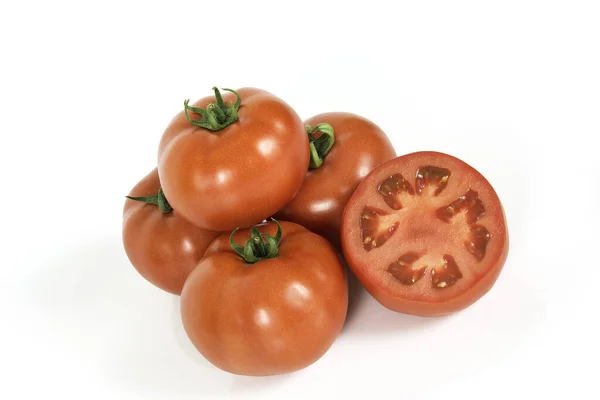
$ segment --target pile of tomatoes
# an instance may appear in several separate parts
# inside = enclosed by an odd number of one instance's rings
[[[166,128],[158,147],[158,166],[132,189],[124,206],[123,241],[128,258],[141,275],[156,286],[181,297],[181,315],[184,329],[199,352],[214,365],[233,374],[268,375],[292,372],[312,364],[328,350],[344,326],[348,302],[347,276],[342,258],[376,300],[393,311],[423,316],[438,316],[456,312],[474,303],[492,287],[502,268],[508,252],[508,234],[503,208],[493,187],[479,172],[455,157],[437,152],[418,152],[398,157],[383,130],[366,118],[348,113],[325,113],[303,121],[288,104],[271,93],[253,88],[214,90],[214,95],[184,106]]]

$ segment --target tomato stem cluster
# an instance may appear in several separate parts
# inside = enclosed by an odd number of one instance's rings
[[[335,141],[334,134],[334,130],[332,126],[326,123],[320,123],[313,128],[309,125],[305,126],[306,131],[309,139],[310,151],[310,160],[309,169],[314,169],[319,168],[322,164],[324,159],[331,149]],[[317,133],[321,134],[315,138],[315,137]]]
[[[234,242],[234,235],[238,230],[240,228],[236,228],[230,235],[230,244],[233,250],[243,258],[245,262],[253,264],[259,261],[270,259],[276,257],[278,253],[278,247],[282,238],[282,228],[278,221],[272,218],[272,220],[277,225],[278,229],[275,238],[268,234],[261,234],[257,227],[253,226],[251,229],[251,237],[248,239],[243,247]]]
[[[211,102],[207,105],[206,109],[195,107],[189,105],[189,99],[184,101],[184,107],[186,119],[192,124],[209,130],[215,132],[223,129],[238,120],[238,111],[240,107],[241,101],[240,95],[235,91],[231,89],[223,88],[222,90],[230,92],[235,94],[237,98],[236,103],[230,102],[226,105],[218,88],[213,86],[215,97],[215,103]],[[189,111],[200,115],[201,119],[194,119],[190,118]]]
[[[161,187],[156,194],[148,196],[126,196],[127,198],[132,200],[154,205],[159,207],[160,212],[164,214],[171,212],[173,209],[167,200]]]

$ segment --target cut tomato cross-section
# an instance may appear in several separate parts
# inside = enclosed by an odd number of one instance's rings
[[[424,276],[427,266],[425,265],[414,265],[421,257],[421,255],[415,252],[408,252],[403,255],[397,260],[392,263],[387,269],[397,280],[406,285],[412,285]]]
[[[508,252],[508,237],[503,208],[494,189],[480,173],[462,161],[446,154],[433,152],[419,152],[400,157],[380,165],[363,180],[346,206],[342,223],[342,244],[346,260],[363,284],[375,298],[390,309],[420,315],[443,315],[459,310],[473,303],[491,288],[502,268]]]
[[[435,196],[438,196],[446,188],[451,171],[447,169],[433,166],[425,166],[418,169],[416,173],[416,181],[417,193],[421,194],[426,187],[433,187]]]
[[[385,224],[380,223],[380,218],[389,215],[386,213],[372,207],[365,207],[362,212],[360,221],[363,243],[365,249],[370,250],[378,246],[383,245],[392,234],[398,226],[397,222],[392,224],[388,227],[381,227]]]
[[[410,183],[404,179],[401,174],[395,174],[384,180],[379,186],[378,190],[389,207],[395,210],[400,210],[402,207],[401,196],[413,195],[414,191]]]

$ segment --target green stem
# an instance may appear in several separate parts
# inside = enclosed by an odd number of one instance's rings
[[[240,95],[235,91],[231,89],[223,88],[222,90],[230,92],[235,94],[237,99],[235,103],[229,101],[229,105],[226,105],[217,87],[213,87],[215,95],[215,101],[208,104],[206,109],[195,107],[189,105],[189,99],[184,101],[184,108],[186,119],[192,124],[209,130],[214,132],[222,130],[233,123],[238,120],[238,111],[240,107],[241,101]],[[201,116],[201,119],[192,119],[189,114],[190,111]]]
[[[127,198],[132,200],[154,205],[159,207],[160,212],[165,214],[173,211],[173,209],[170,205],[163,192],[162,188],[159,188],[158,193],[153,195],[147,196],[126,196]]]
[[[314,169],[318,168],[322,165],[325,158],[334,144],[335,140],[333,127],[326,123],[320,123],[313,128],[309,125],[305,126],[306,131],[309,139],[310,153],[310,160],[309,169]],[[315,140],[315,133],[320,133],[320,134]]]
[[[270,235],[261,233],[255,225],[251,229],[251,237],[248,239],[243,247],[234,242],[234,234],[240,229],[236,228],[230,235],[230,244],[233,250],[244,259],[245,262],[253,264],[259,261],[270,259],[276,257],[278,253],[278,248],[282,238],[282,230],[281,226],[277,220],[271,218],[278,228],[275,238]]]

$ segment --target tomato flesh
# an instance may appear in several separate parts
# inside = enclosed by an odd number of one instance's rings
[[[397,311],[420,315],[442,315],[457,311],[473,303],[490,289],[504,264],[508,249],[508,236],[503,208],[494,189],[480,173],[462,161],[446,154],[433,152],[419,152],[399,157],[380,165],[365,178],[348,203],[342,222],[342,246],[349,265],[373,296],[387,307]]]

